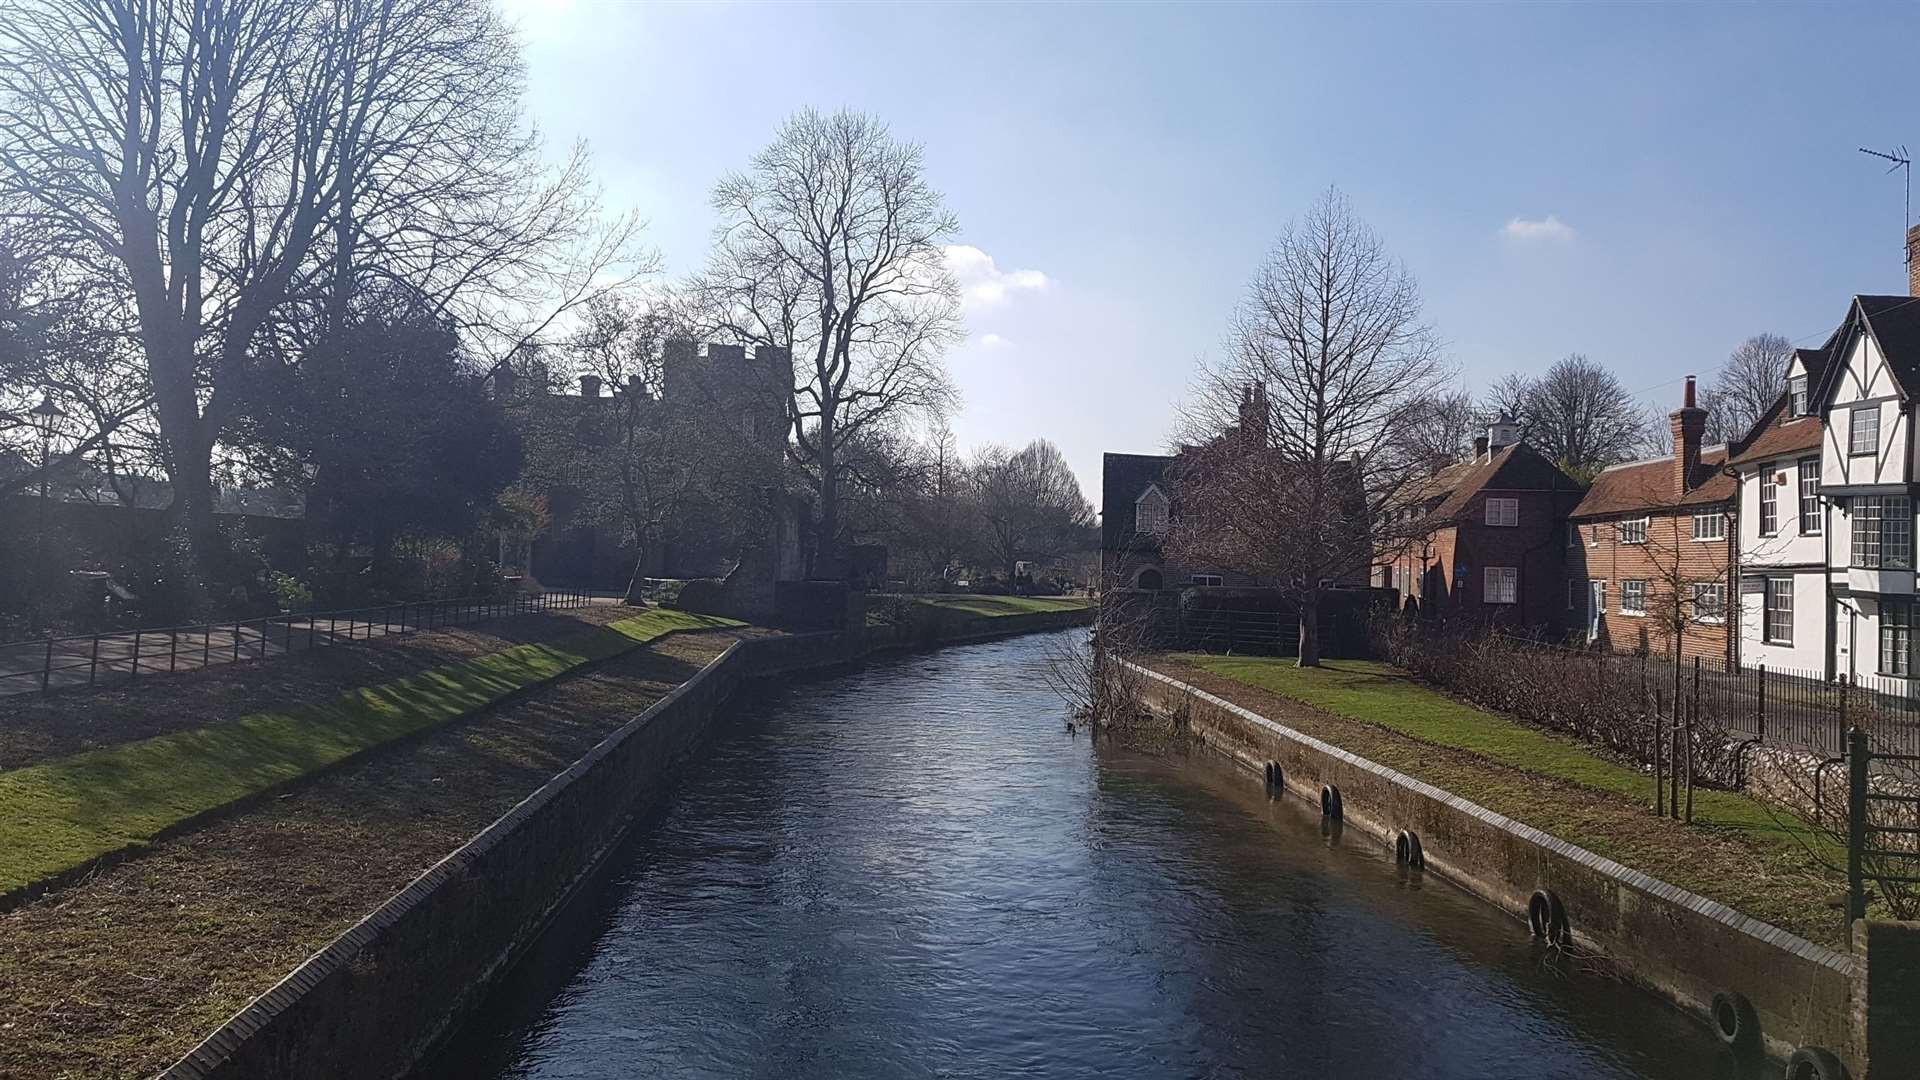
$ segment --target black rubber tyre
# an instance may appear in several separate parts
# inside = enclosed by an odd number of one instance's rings
[[[1280,786],[1280,768],[1276,762],[1268,761],[1264,766],[1266,786],[1270,789]]]
[[[1534,937],[1544,939],[1549,945],[1562,946],[1570,943],[1570,928],[1564,904],[1552,890],[1542,889],[1536,891],[1530,899],[1528,907],[1529,928]]]
[[[1424,856],[1421,842],[1418,834],[1409,830],[1404,830],[1399,834],[1406,847],[1406,854],[1399,859],[1412,870],[1424,870]],[[1396,845],[1398,855],[1399,842]]]
[[[1835,1055],[1824,1049],[1816,1047],[1803,1047],[1794,1051],[1788,1062],[1785,1075],[1787,1080],[1847,1080],[1848,1075],[1843,1065]]]
[[[1343,812],[1340,793],[1337,787],[1330,785],[1324,785],[1321,794],[1321,805],[1323,816],[1337,821],[1343,819]]]
[[[1717,1035],[1724,1044],[1742,1053],[1749,1053],[1758,1049],[1761,1043],[1759,1019],[1752,1003],[1743,994],[1728,991],[1714,994],[1711,1003],[1713,1025]]]

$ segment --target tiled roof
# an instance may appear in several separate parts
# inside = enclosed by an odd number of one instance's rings
[[[1669,456],[1617,466],[1604,470],[1596,476],[1586,495],[1571,513],[1571,517],[1595,517],[1678,506],[1704,505],[1730,501],[1736,495],[1737,481],[1723,470],[1727,456],[1726,447],[1714,447],[1703,451],[1688,490],[1676,499],[1672,491],[1674,460]]]
[[[1744,442],[1735,447],[1728,464],[1736,467],[1760,463],[1782,456],[1816,449],[1820,446],[1824,428],[1819,416],[1786,417],[1784,395],[1756,425]]]
[[[1174,460],[1171,456],[1106,453],[1103,457],[1102,490],[1102,524],[1103,548],[1118,549],[1130,541],[1134,533],[1134,502],[1149,485],[1162,481],[1166,468]]]
[[[1452,520],[1467,510],[1475,497],[1485,490],[1551,490],[1580,491],[1580,485],[1537,451],[1524,444],[1514,444],[1492,454],[1486,461],[1475,460],[1447,466],[1409,486],[1406,502],[1417,505],[1437,499],[1441,500],[1427,516],[1427,521],[1436,526]]]
[[[1910,395],[1920,394],[1920,298],[1907,296],[1861,295],[1855,298],[1860,311],[1865,318],[1888,363],[1893,369],[1903,389]]]

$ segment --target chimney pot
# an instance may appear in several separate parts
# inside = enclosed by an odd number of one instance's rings
[[[1908,229],[1906,240],[1907,267],[1909,276],[1909,295],[1920,299],[1920,224]]]
[[[1696,377],[1690,374],[1685,377],[1684,403],[1683,407],[1690,409],[1696,407]]]
[[[600,394],[602,381],[598,375],[582,375],[579,380],[582,397],[590,399],[598,398]]]

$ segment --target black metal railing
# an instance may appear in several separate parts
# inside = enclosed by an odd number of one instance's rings
[[[1865,730],[1854,727],[1847,735],[1845,758],[1848,769],[1847,843],[1848,921],[1867,916],[1869,884],[1879,890],[1891,908],[1896,900],[1911,900],[1914,889],[1920,886],[1920,787],[1920,755],[1875,750],[1876,739]]]
[[[244,660],[283,656],[338,643],[479,623],[500,618],[586,606],[590,599],[583,590],[557,589],[536,595],[516,594],[503,598],[462,598],[408,602],[360,609],[300,612],[260,618],[48,638],[0,644],[0,696],[96,686]]]

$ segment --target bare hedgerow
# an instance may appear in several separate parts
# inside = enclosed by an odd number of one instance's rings
[[[1811,858],[1836,878],[1847,874],[1847,849],[1850,832],[1848,762],[1840,755],[1827,756],[1790,748],[1769,747],[1756,753],[1750,764],[1751,786],[1782,828],[1799,840]],[[1920,919],[1920,884],[1902,879],[1920,877],[1920,835],[1910,830],[1920,829],[1920,805],[1903,800],[1920,794],[1920,771],[1913,762],[1877,759],[1868,773],[1868,791],[1876,797],[1866,803],[1867,834],[1863,839],[1862,873],[1870,909],[1900,920]],[[1888,720],[1869,702],[1860,718],[1867,731],[1881,730]],[[1870,735],[1870,747],[1888,750]]]

